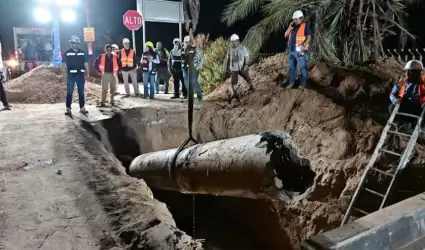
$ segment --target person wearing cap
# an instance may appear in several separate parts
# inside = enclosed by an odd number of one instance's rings
[[[390,94],[390,100],[391,102],[388,109],[390,114],[392,113],[396,105],[400,104],[399,112],[408,113],[416,115],[420,115],[422,111],[425,106],[425,76],[421,73],[423,73],[423,66],[421,62],[417,60],[412,60],[407,62],[404,68],[405,75],[401,77],[399,81],[394,85]],[[405,116],[396,116],[402,127],[407,130],[412,129],[416,125],[417,119]]]
[[[248,49],[244,46],[240,44],[239,36],[237,34],[233,34],[230,39],[232,46],[228,50],[225,57],[223,65],[223,69],[226,73],[230,71],[231,75],[231,83],[233,91],[233,98],[238,101],[239,100],[238,85],[238,80],[240,74],[243,78],[247,83],[249,87],[249,91],[253,91],[254,89],[251,79],[249,75],[249,53]]]
[[[137,77],[137,73],[136,54],[134,50],[130,48],[130,41],[127,37],[123,39],[123,44],[124,48],[119,51],[118,56],[121,62],[122,66],[122,73],[124,84],[126,94],[125,97],[130,97],[129,77],[131,77],[132,85],[133,83],[134,93],[136,97],[140,97],[139,85],[138,87]]]
[[[62,64],[62,68],[65,79],[65,72],[66,74],[67,83],[66,104],[66,115],[71,115],[71,107],[74,88],[76,83],[79,98],[80,113],[87,114],[88,112],[85,107],[85,96],[84,90],[85,86],[85,74],[88,78],[89,72],[88,59],[85,52],[79,48],[79,44],[81,44],[80,37],[73,35],[70,39],[71,48],[67,50],[63,53]]]
[[[167,49],[163,47],[162,42],[157,42],[155,50],[154,50],[160,58],[160,62],[157,67],[156,86],[156,91],[157,95],[159,93],[159,89],[160,81],[164,81],[165,89],[164,93],[168,95],[169,81],[170,75],[169,75],[167,63],[170,55],[168,50]]]
[[[3,104],[3,109],[1,110],[10,110],[10,106],[7,101],[6,96],[5,90],[3,84],[4,80],[4,76],[2,71],[0,68],[0,100]]]
[[[110,103],[113,107],[115,105],[114,98],[116,87],[116,78],[119,71],[121,67],[121,63],[116,54],[112,54],[112,46],[108,44],[105,47],[105,53],[100,55],[99,56],[94,63],[94,67],[101,76],[102,93],[101,98],[100,106],[105,108],[106,96],[107,98],[108,89],[110,89]]]
[[[168,66],[169,70],[173,77],[174,93],[174,94],[171,98],[171,99],[175,99],[180,98],[180,83],[182,84],[183,96],[186,97],[187,93],[186,89],[184,85],[183,70],[183,61],[184,51],[181,45],[181,41],[179,38],[175,38],[173,41],[174,48],[170,51],[170,58],[169,56]]]
[[[118,57],[119,50],[119,46],[116,44],[112,44],[112,53],[113,55],[117,55]],[[118,77],[118,74],[117,74],[115,79],[116,83],[117,87],[119,83]],[[119,95],[119,92],[116,90],[114,94],[115,95]]]
[[[289,59],[289,83],[286,87],[287,89],[294,87],[296,81],[297,75],[297,66],[299,67],[301,72],[301,76],[299,88],[303,88],[307,85],[308,76],[307,57],[310,50],[309,46],[311,39],[312,33],[311,28],[309,24],[305,22],[304,15],[301,10],[296,10],[293,14],[292,18],[292,22],[288,28],[285,33],[285,38],[288,39]],[[284,86],[285,82],[281,85]]]
[[[149,96],[150,99],[154,99],[155,93],[155,78],[157,71],[157,66],[160,62],[159,56],[158,55],[154,50],[154,46],[152,42],[148,41],[145,43],[144,50],[141,60],[143,74],[144,94],[143,98],[147,98]]]

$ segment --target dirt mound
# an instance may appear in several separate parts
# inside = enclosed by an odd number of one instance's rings
[[[64,103],[66,98],[66,82],[59,70],[46,66],[40,66],[17,78],[10,81],[6,84],[6,94],[9,102],[33,104],[60,103]],[[87,104],[95,104],[100,100],[101,90],[100,86],[87,82],[85,83],[85,90],[86,100]],[[75,89],[73,101],[78,103],[78,95]]]
[[[297,144],[312,162],[317,171],[316,188],[310,199],[289,205],[273,201],[266,206],[263,201],[252,201],[236,202],[230,205],[236,211],[235,216],[243,217],[240,221],[251,221],[253,225],[246,224],[247,227],[269,227],[261,236],[272,239],[269,244],[275,249],[293,249],[300,241],[320,232],[338,226],[372,152],[380,136],[382,125],[387,118],[388,93],[394,82],[401,74],[403,65],[394,60],[385,60],[366,67],[346,68],[319,62],[309,63],[309,81],[307,89],[282,89],[278,85],[287,75],[287,61],[284,55],[278,55],[266,59],[250,68],[255,90],[252,94],[247,92],[248,87],[240,78],[241,104],[230,104],[230,84],[228,80],[208,96],[201,110],[200,121],[196,126],[198,139],[203,142],[235,137],[268,130],[282,130],[291,134]],[[276,226],[276,215],[262,216],[258,221],[253,222],[262,209],[266,215],[270,209],[276,212],[279,222]],[[425,158],[418,156],[415,161],[422,164]],[[277,234],[268,234],[275,229]],[[274,223],[276,228],[269,228]],[[244,216],[241,211],[245,209]]]

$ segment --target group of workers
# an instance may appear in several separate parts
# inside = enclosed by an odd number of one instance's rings
[[[141,56],[140,67],[143,74],[143,96],[139,91],[136,55],[135,51],[130,47],[130,39],[123,38],[123,48],[121,49],[115,44],[105,46],[105,53],[100,55],[94,63],[94,67],[101,76],[102,82],[102,92],[100,105],[105,106],[109,89],[110,97],[110,104],[115,105],[114,98],[118,81],[118,72],[122,73],[126,93],[125,98],[130,96],[129,78],[131,78],[135,96],[154,99],[155,93],[159,93],[159,82],[164,80],[165,88],[164,93],[168,93],[170,74],[174,78],[174,92],[173,99],[180,98],[180,82],[182,86],[183,98],[187,98],[188,92],[189,67],[187,57],[188,53],[194,53],[194,89],[198,100],[202,100],[202,92],[199,83],[199,71],[203,68],[204,60],[202,49],[193,35],[191,28],[188,36],[184,37],[183,44],[178,37],[173,40],[173,49],[169,52],[159,41],[154,49],[153,42],[146,42]],[[312,32],[309,24],[305,22],[303,11],[298,10],[293,13],[293,21],[286,31],[284,36],[288,39],[289,59],[289,78],[281,85],[286,88],[294,88],[297,78],[297,67],[300,68],[301,75],[298,88],[304,88],[307,83],[308,76],[307,59]],[[410,60],[405,67],[405,74],[399,82],[395,84],[390,94],[390,100],[389,113],[393,112],[395,105],[400,104],[399,112],[420,115],[425,107],[425,77],[423,73],[423,64],[417,60]],[[89,76],[89,67],[85,52],[79,48],[80,40],[77,36],[72,36],[70,40],[71,48],[64,52],[63,61],[63,68],[67,81],[66,106],[66,114],[70,114],[73,91],[76,83],[79,96],[80,112],[87,113],[85,106],[84,90],[85,76]],[[250,61],[248,48],[240,44],[239,36],[235,34],[230,37],[232,45],[228,50],[224,60],[223,69],[226,73],[230,73],[234,99],[239,100],[238,85],[238,75],[242,76],[247,83],[250,91],[255,90],[248,70]],[[416,120],[408,117],[400,120],[404,129],[411,129],[415,124]],[[6,100],[4,88],[0,83],[0,99],[3,103],[4,109],[11,109]]]

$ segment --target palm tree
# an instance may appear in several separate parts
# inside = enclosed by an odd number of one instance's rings
[[[406,14],[404,10],[408,4],[421,1],[413,0],[296,0],[234,0],[226,7],[222,15],[222,21],[229,26],[258,12],[263,13],[263,18],[249,30],[244,40],[245,44],[251,49],[254,54],[260,50],[263,45],[274,32],[284,31],[288,26],[294,10],[301,9],[311,23],[314,34],[312,47],[317,58],[323,60],[337,63],[341,62],[350,65],[362,63],[375,56],[383,54],[383,40],[388,37],[398,35],[401,42],[405,44],[407,38],[415,38],[406,28]]]

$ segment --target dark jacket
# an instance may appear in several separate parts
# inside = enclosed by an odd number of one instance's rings
[[[106,56],[105,61],[105,73],[113,73],[113,64],[112,57],[113,59],[112,55],[109,57],[110,56]],[[101,56],[104,54],[100,54],[102,55],[99,55],[94,63],[94,67],[98,73],[100,70],[99,66],[101,62]],[[120,60],[117,60],[117,65],[118,63],[119,71],[122,67],[122,65]]]

